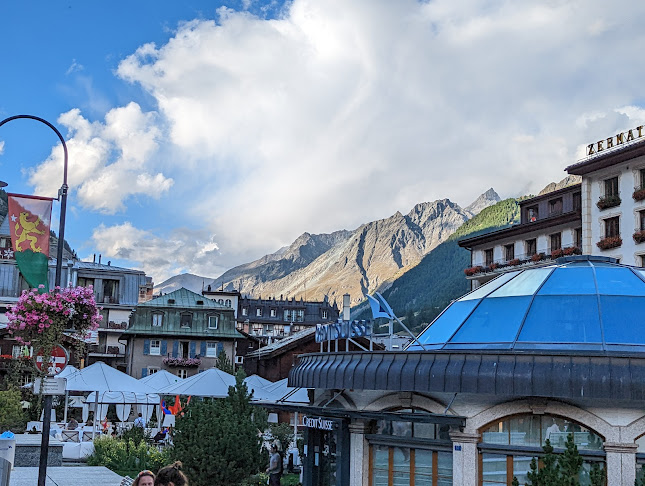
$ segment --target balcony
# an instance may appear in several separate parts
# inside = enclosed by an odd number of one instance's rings
[[[119,346],[111,345],[90,345],[88,349],[88,354],[94,356],[103,356],[124,357],[125,353]]]
[[[179,358],[167,357],[162,360],[163,364],[169,367],[191,367],[189,368],[199,367],[201,364],[201,359],[197,358]]]
[[[600,250],[606,250],[616,248],[622,246],[622,238],[619,236],[609,236],[604,238],[597,242],[597,245]]]
[[[547,252],[533,253],[535,254],[516,255],[514,259],[509,260],[505,259],[496,260],[488,265],[475,266],[465,269],[464,272],[467,278],[471,278],[478,277],[482,275],[503,273],[512,270],[520,269],[524,267],[540,265],[558,258],[564,256],[578,255],[582,253],[580,248],[576,246],[569,246],[569,247],[554,249],[547,249]]]

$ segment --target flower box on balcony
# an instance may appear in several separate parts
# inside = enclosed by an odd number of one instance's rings
[[[551,259],[555,260],[556,259],[562,257],[564,254],[564,250],[562,249],[553,249],[551,253]]]
[[[563,248],[563,252],[564,256],[578,255],[582,254],[582,252],[580,248],[576,246],[577,247],[568,247],[564,249]]]
[[[619,206],[621,203],[621,198],[617,195],[611,195],[602,197],[601,197],[597,203],[597,207],[601,210],[607,209],[613,207]]]
[[[474,266],[464,270],[465,275],[468,276],[472,276],[476,274],[481,273],[485,270],[482,266]]]
[[[636,243],[640,243],[645,242],[645,230],[639,230],[641,231],[637,231],[633,234],[633,238]]]
[[[500,264],[496,263],[493,263],[488,266],[488,267],[490,271],[493,271],[499,268],[500,268]]]
[[[635,201],[640,201],[645,200],[645,188],[638,188],[633,192],[633,196],[632,196]]]
[[[598,249],[605,250],[622,246],[622,239],[618,236],[613,236],[611,237],[607,237],[597,242]]]
[[[164,364],[170,367],[199,367],[201,364],[201,360],[198,358],[177,358],[167,357],[162,360]]]
[[[536,262],[538,262],[544,260],[546,257],[547,256],[543,253],[536,253],[531,256],[531,261]]]
[[[508,264],[510,266],[516,266],[521,264],[521,262],[520,260],[516,258],[509,261]]]

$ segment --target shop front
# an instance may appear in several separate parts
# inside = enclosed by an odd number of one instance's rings
[[[348,423],[346,419],[318,416],[302,415],[302,425],[305,429],[305,438],[303,467],[303,484],[307,486],[338,486],[349,484],[349,461],[350,453],[349,448],[350,444]]]

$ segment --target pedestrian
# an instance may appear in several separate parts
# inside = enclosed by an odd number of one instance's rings
[[[181,471],[182,465],[181,461],[177,461],[171,465],[166,466],[160,469],[157,474],[155,479],[154,486],[188,486],[188,480],[184,473]]]
[[[142,413],[139,413],[137,418],[134,421],[133,425],[136,427],[145,428],[145,421],[142,416]]]
[[[155,479],[155,475],[152,471],[148,470],[142,470],[137,476],[131,486],[154,486]]]
[[[282,459],[279,452],[276,444],[272,444],[270,457],[269,466],[266,471],[269,475],[269,486],[280,486],[280,479],[282,472]]]

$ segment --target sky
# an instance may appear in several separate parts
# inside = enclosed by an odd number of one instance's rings
[[[138,0],[105,2],[32,0],[28,2],[0,2],[0,119],[20,114],[36,115],[54,124],[65,138],[69,152],[66,238],[84,261],[101,254],[103,263],[144,270],[157,283],[184,272],[215,278],[227,269],[287,246],[303,232],[326,233],[409,211],[417,203],[446,198],[464,206],[492,186],[503,198],[536,193],[546,185],[565,177],[564,168],[582,158],[588,144],[645,123],[645,65],[639,58],[645,43],[645,1],[568,0],[539,2],[475,0],[312,0],[274,1]],[[8,183],[7,192],[55,196],[63,180],[62,148],[53,130],[33,120],[14,120],[0,127],[0,178]],[[53,229],[57,231],[58,204],[54,202]]]

